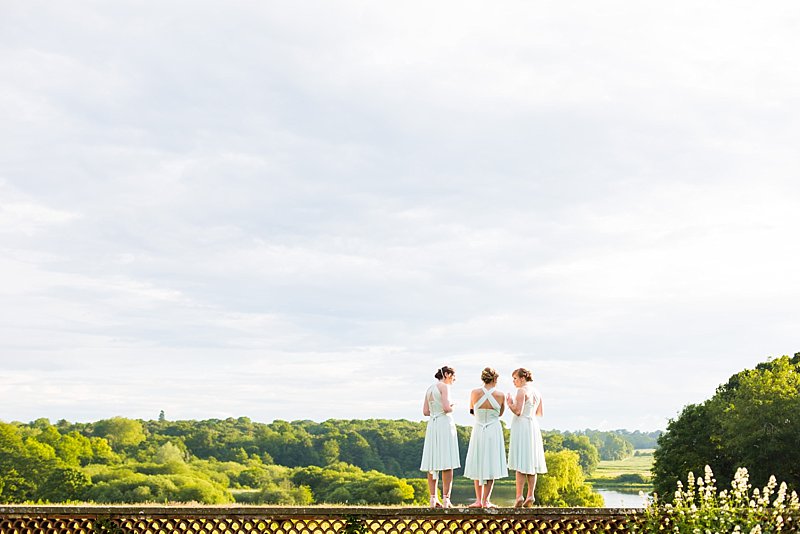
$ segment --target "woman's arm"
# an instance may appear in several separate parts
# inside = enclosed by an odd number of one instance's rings
[[[518,416],[521,415],[522,410],[524,406],[525,394],[524,390],[522,388],[518,388],[516,394],[516,399],[512,401],[510,393],[508,396],[509,401],[508,403],[509,407],[514,414]]]
[[[540,397],[539,402],[536,411],[536,416],[542,417],[543,415],[543,411],[542,400]]]
[[[430,416],[430,409],[428,401],[428,392],[426,391],[424,398],[422,411],[424,416]]]
[[[449,399],[449,388],[444,384],[440,382],[437,386],[439,388],[441,395],[441,399],[444,413],[451,413],[453,410],[453,406]]]

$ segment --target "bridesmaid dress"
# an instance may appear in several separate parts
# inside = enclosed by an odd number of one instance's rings
[[[508,458],[508,467],[513,470],[528,474],[546,473],[547,469],[540,427],[535,414],[541,399],[541,393],[528,384],[522,388],[525,392],[525,398],[522,410],[519,416],[513,414],[510,429],[510,440]]]
[[[420,470],[430,472],[438,479],[438,471],[460,468],[460,460],[456,427],[452,414],[444,412],[440,389],[434,383],[426,393],[426,397],[430,411],[430,415],[426,430]]]
[[[508,476],[503,432],[500,422],[500,404],[492,395],[495,388],[488,390],[484,387],[481,399],[475,405],[475,421],[470,439],[465,465],[464,476],[477,481],[482,485],[488,480],[500,479]],[[477,408],[487,401],[491,404],[491,408]]]

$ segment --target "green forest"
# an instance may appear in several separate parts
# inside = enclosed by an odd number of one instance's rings
[[[428,488],[418,467],[427,423],[402,420],[354,420],[253,422],[249,418],[169,421],[163,412],[156,420],[138,420],[119,417],[88,423],[41,419],[28,423],[0,421],[0,503],[94,502],[99,503],[158,503],[191,502],[212,504],[235,503],[301,505],[326,503],[404,505],[425,504]],[[773,475],[793,488],[800,488],[800,353],[767,360],[754,368],[736,373],[705,402],[688,405],[670,422],[665,432],[613,431],[543,432],[549,473],[539,478],[536,502],[550,506],[601,506],[602,499],[586,480],[608,479],[593,475],[600,461],[624,460],[644,449],[655,449],[651,481],[620,479],[619,483],[651,483],[662,499],[670,500],[678,481],[686,479],[688,473],[702,474],[709,465],[720,488],[729,484],[738,468],[747,468],[753,485],[765,485]],[[471,428],[457,427],[463,463]]]
[[[703,475],[706,464],[713,470],[718,487],[729,486],[738,468],[747,468],[752,485],[764,487],[772,476],[787,483],[790,489],[800,489],[800,363],[800,352],[792,356],[783,356],[758,364],[755,369],[742,371],[733,375],[726,383],[719,386],[713,396],[703,403],[687,405],[677,417],[669,422],[666,432],[658,439],[658,447],[654,454],[653,481],[654,490],[666,500],[670,500],[679,480],[685,480],[690,471],[696,476]]]
[[[403,420],[343,420],[258,423],[246,418],[169,421],[162,412],[157,420],[144,421],[118,417],[91,423],[51,422],[45,418],[28,423],[0,423],[0,503],[94,502],[99,503],[154,503],[193,502],[211,504],[233,503],[303,505],[322,503],[408,505],[427,503],[427,486],[419,467],[426,423]],[[631,455],[635,444],[653,448],[659,433],[582,431],[576,433],[547,431],[544,435],[549,473],[540,478],[536,499],[542,504],[556,506],[601,506],[602,499],[585,481],[601,459],[615,459]],[[462,456],[466,455],[470,427],[457,427]]]

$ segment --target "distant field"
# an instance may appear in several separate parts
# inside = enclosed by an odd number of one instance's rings
[[[592,476],[586,479],[597,487],[611,487],[620,485],[613,480],[620,475],[629,474],[637,474],[649,480],[651,476],[650,470],[653,463],[653,449],[640,449],[636,451],[640,454],[622,460],[608,461],[601,461]],[[632,489],[644,489],[649,488],[649,484],[621,484]]]
[[[622,474],[639,474],[650,479],[650,472],[653,462],[653,449],[640,449],[638,456],[632,456],[623,460],[607,461],[601,461],[593,474],[592,478],[614,478]]]

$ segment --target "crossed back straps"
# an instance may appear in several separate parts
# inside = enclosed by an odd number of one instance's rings
[[[500,411],[500,405],[496,399],[494,398],[492,394],[495,390],[495,388],[489,389],[491,390],[486,390],[485,387],[480,388],[484,393],[480,400],[473,405],[479,409],[489,409],[487,408],[478,408],[482,405],[487,401],[491,404],[492,408],[493,409],[498,412]]]

